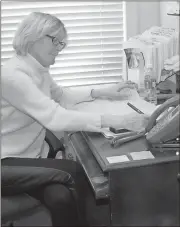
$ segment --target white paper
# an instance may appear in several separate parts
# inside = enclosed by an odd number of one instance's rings
[[[133,160],[137,160],[150,159],[154,159],[155,158],[150,151],[141,151],[137,152],[134,152],[130,153],[131,156]]]
[[[82,112],[94,113],[103,114],[117,114],[121,117],[122,115],[122,118],[127,115],[130,114],[135,113],[135,110],[134,110],[129,106],[126,104],[129,102],[146,114],[151,115],[157,107],[153,104],[149,103],[141,98],[138,93],[135,89],[123,89],[125,91],[121,92],[121,96],[120,96],[119,100],[110,100],[106,98],[102,99],[97,99],[91,102],[85,102],[75,105],[72,109],[81,111]],[[100,128],[102,129],[94,130],[100,132],[107,138],[112,138],[117,136],[119,135],[112,132],[107,128]],[[125,95],[126,99],[122,97],[124,96],[122,95]]]
[[[84,102],[77,105],[73,107],[74,110],[78,110],[86,112],[90,112],[102,114],[117,114],[121,116],[136,112],[126,104],[129,102],[133,104],[133,105],[143,112],[149,115],[151,115],[157,107],[153,104],[149,103],[141,98],[136,90],[129,89],[128,91],[125,90],[123,94],[122,92],[119,100],[107,100],[106,98],[104,99],[97,99],[91,102]],[[129,94],[126,98],[127,99],[123,98],[124,93]]]
[[[125,155],[120,155],[122,156],[118,156],[106,157],[109,163],[116,163],[125,162],[129,161],[128,157]]]
[[[154,104],[148,102],[140,98],[139,99],[133,100],[129,102],[145,114],[150,115],[157,109],[157,106]],[[131,108],[130,106],[129,108]]]

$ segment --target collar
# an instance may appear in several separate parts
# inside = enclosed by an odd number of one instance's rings
[[[18,58],[23,60],[29,65],[35,69],[42,72],[49,72],[49,67],[45,67],[40,64],[32,55],[28,54],[25,56],[19,56],[19,55],[17,56]]]

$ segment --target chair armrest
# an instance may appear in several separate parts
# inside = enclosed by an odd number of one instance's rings
[[[59,140],[51,131],[47,130],[46,131],[46,135],[45,140],[48,144],[50,149],[48,154],[48,158],[55,158],[56,155],[58,151],[60,151],[65,152],[64,139],[62,138]]]

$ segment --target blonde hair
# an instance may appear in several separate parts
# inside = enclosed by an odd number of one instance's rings
[[[65,31],[64,25],[61,20],[54,16],[49,14],[38,12],[34,12],[30,14],[20,23],[20,24],[15,34],[13,41],[13,47],[17,54],[22,55],[26,55],[28,52],[28,50],[32,44],[41,38],[49,34],[49,35],[62,27]]]

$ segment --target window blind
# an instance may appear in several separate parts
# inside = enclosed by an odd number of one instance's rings
[[[75,86],[111,83],[120,81],[122,76],[123,64],[122,42],[124,41],[124,4],[122,1],[105,0],[97,1],[93,0],[89,1],[76,0],[68,1],[55,1],[54,2],[46,1],[35,2],[31,1],[2,1],[1,6],[1,64],[3,65],[5,61],[13,55],[12,40],[18,24],[25,16],[32,12],[37,11],[53,14],[62,20],[67,30],[68,38],[68,45],[57,57],[54,65],[50,67],[50,72],[56,82],[63,86]]]

